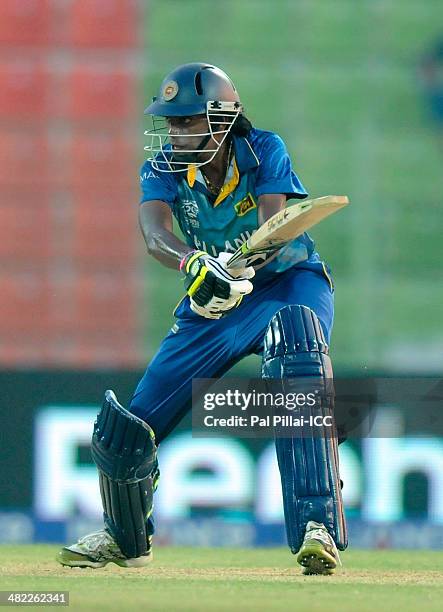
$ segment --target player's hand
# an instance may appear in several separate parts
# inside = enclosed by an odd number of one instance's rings
[[[206,318],[217,319],[223,316],[239,305],[243,297],[251,292],[253,287],[248,278],[239,276],[237,271],[235,276],[231,275],[226,269],[224,262],[227,258],[215,258],[202,251],[192,251],[181,261],[180,268],[184,275],[185,290],[191,299],[191,309],[198,314]],[[244,273],[251,279],[255,272],[249,270]]]
[[[253,278],[255,274],[255,270],[252,266],[231,268],[228,270],[226,263],[232,258],[233,253],[224,252],[220,252],[216,259],[216,261],[220,263],[225,270],[228,271],[231,276],[235,278],[249,279]]]
[[[231,298],[220,303],[220,305],[211,305],[210,307],[200,306],[190,297],[190,307],[192,311],[201,316],[208,319],[219,319],[227,315],[231,311],[239,306],[243,298],[241,297],[235,299]]]

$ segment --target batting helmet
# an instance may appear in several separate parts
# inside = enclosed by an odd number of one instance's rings
[[[145,109],[145,114],[165,117],[180,116],[189,116],[206,113],[208,102],[232,103],[233,108],[239,108],[241,105],[238,93],[233,83],[226,73],[212,65],[204,63],[189,63],[178,67],[166,76],[161,85],[159,95],[153,98],[153,102]]]
[[[148,158],[154,169],[163,172],[175,172],[186,171],[189,163],[199,166],[207,164],[215,157],[237,118],[242,113],[242,107],[238,93],[231,79],[220,69],[207,63],[190,63],[178,67],[166,76],[161,85],[159,94],[145,110],[145,114],[151,115],[153,120],[153,128],[144,133],[150,137],[150,143],[144,147],[151,154]],[[209,130],[197,135],[202,137],[197,147],[182,150],[180,156],[174,155],[168,140],[169,132],[166,124],[159,125],[156,118],[187,117],[196,115],[206,115]],[[204,153],[210,157],[201,162],[200,155]],[[196,134],[185,135],[181,138],[194,138]],[[208,142],[212,142],[212,148],[207,148]]]

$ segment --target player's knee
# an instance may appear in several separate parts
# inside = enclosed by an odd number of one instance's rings
[[[286,376],[310,376],[314,375],[325,376],[332,375],[328,354],[329,350],[320,321],[314,311],[306,306],[298,304],[284,306],[274,315],[269,323],[264,341],[263,361],[262,372],[263,376],[269,378],[282,378]]]
[[[313,310],[306,306],[298,304],[284,306],[271,319],[268,326],[264,341],[264,351],[265,355],[270,357],[286,353],[316,351],[326,353],[328,352],[328,347],[319,318],[317,316]]]
[[[112,391],[106,391],[105,400],[95,423],[91,447],[92,456],[98,468],[110,478],[123,482],[136,482],[144,479],[152,472],[156,464],[156,450],[154,434],[150,427],[144,422],[121,406]]]

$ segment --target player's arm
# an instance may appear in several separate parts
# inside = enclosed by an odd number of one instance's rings
[[[306,197],[307,193],[299,179],[292,169],[291,160],[283,140],[277,134],[270,134],[259,143],[257,150],[260,161],[257,171],[255,191],[258,197],[258,223],[260,227],[271,217],[286,207],[287,200],[293,198],[302,199]]]
[[[139,224],[147,247],[148,253],[164,265],[177,270],[182,259],[193,250],[193,249],[177,238],[173,232],[173,226],[172,213],[168,204],[160,200],[152,200],[147,202],[142,203],[139,208]]]
[[[264,194],[259,196],[258,201],[258,223],[259,227],[263,225],[266,221],[276,213],[285,208],[287,199],[285,194]]]
[[[221,262],[204,252],[192,249],[176,237],[173,233],[173,227],[172,214],[168,205],[160,200],[152,200],[141,204],[139,212],[139,222],[146,244],[148,252],[159,261],[168,267],[181,270],[184,277],[184,285],[187,293],[191,299],[190,304],[193,311],[206,318],[217,319],[231,311],[239,305],[243,296],[252,291],[252,285],[248,279],[254,274],[252,268],[246,271],[248,276],[239,278],[230,275],[225,269]]]

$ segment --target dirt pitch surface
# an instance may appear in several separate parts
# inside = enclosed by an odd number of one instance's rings
[[[443,599],[443,552],[419,551],[350,551],[342,554],[343,566],[333,577],[303,576],[292,555],[285,549],[251,549],[157,548],[153,564],[143,569],[124,569],[111,564],[100,570],[62,568],[54,561],[56,546],[30,546],[0,546],[0,589],[17,591],[32,590],[67,590],[70,594],[69,610],[94,610],[119,611],[133,609],[143,606],[150,611],[279,611],[288,610],[373,612],[378,606],[386,612],[393,610],[415,611],[422,609],[440,611]]]

